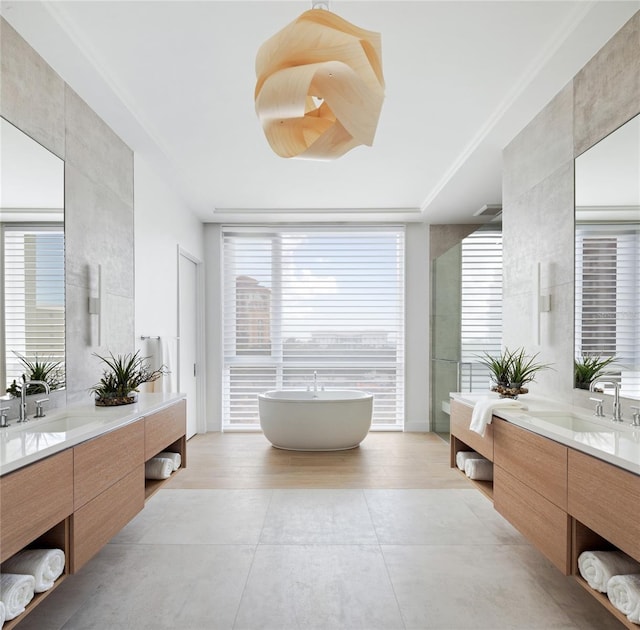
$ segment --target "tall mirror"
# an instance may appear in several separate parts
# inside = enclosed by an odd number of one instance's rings
[[[640,400],[640,114],[578,157],[575,161],[575,386],[586,390],[593,378],[620,383],[620,395]]]
[[[65,381],[64,186],[64,162],[7,121],[0,118],[0,273],[3,279],[0,308],[0,397],[18,393],[23,379],[47,381],[52,390],[64,388]]]

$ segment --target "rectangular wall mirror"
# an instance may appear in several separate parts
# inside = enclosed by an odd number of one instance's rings
[[[52,389],[62,389],[65,384],[65,298],[64,235],[64,161],[52,153],[4,119],[0,119],[0,271],[3,281],[0,310],[0,396],[18,392],[23,379],[46,381]]]
[[[575,159],[575,348],[574,379],[576,388],[587,389],[594,378],[619,383],[621,396],[640,400],[640,115],[638,115]],[[605,393],[614,393],[611,387]]]

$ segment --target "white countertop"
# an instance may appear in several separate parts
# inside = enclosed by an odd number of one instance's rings
[[[614,422],[607,418],[597,418],[587,410],[537,396],[526,394],[517,400],[525,405],[527,409],[496,408],[492,414],[518,426],[613,464],[636,474],[640,475],[640,428],[632,427],[627,419],[623,424]],[[451,398],[472,407],[481,398],[498,398],[498,394],[488,393],[484,394],[474,393],[450,393]],[[575,417],[576,422],[564,423],[554,421],[554,412],[564,412]]]
[[[0,429],[0,476],[90,439],[119,428],[157,411],[186,397],[183,393],[159,393],[139,393],[137,403],[128,405],[108,407],[98,407],[92,404],[70,406],[46,412],[46,417],[39,419],[31,419],[22,425],[12,420],[9,427]]]

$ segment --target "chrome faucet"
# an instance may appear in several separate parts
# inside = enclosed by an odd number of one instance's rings
[[[36,380],[29,380],[22,383],[21,388],[21,400],[19,410],[19,419],[16,421],[19,423],[23,423],[27,421],[27,416],[26,409],[27,405],[26,400],[26,391],[30,385],[40,385],[44,387],[46,394],[50,394],[50,388],[48,384],[44,381]]]
[[[595,381],[595,380],[590,383],[589,391],[594,392],[596,387],[600,386],[604,389],[607,384],[614,387],[613,415],[612,417],[613,421],[618,422],[622,422],[622,415],[620,403],[620,399],[619,395],[620,387],[619,383],[612,381]]]

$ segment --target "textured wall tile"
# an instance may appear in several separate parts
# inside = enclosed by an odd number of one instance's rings
[[[66,319],[67,399],[69,403],[90,401],[87,389],[97,382],[102,370],[92,352],[130,352],[134,347],[133,153],[116,135],[62,80],[4,20],[0,20],[2,53],[1,108],[6,118],[65,160]],[[108,335],[101,346],[97,345],[97,317],[88,313],[88,296],[97,296],[97,264],[102,264],[107,296],[105,311]]]
[[[0,49],[1,55],[0,108],[1,115],[28,135],[60,157],[65,158],[64,94],[65,83],[46,63],[17,33],[4,19],[0,18]]]
[[[569,160],[573,159],[573,128],[572,115],[573,93],[570,83],[550,102],[504,150],[503,187],[503,206],[507,205],[544,179]]]
[[[89,286],[88,264],[93,267],[102,264],[103,278],[108,292],[125,297],[133,297],[134,283],[133,222],[133,209],[126,204],[109,189],[80,172],[76,167],[69,165],[66,169],[66,203],[67,281],[79,286]]]
[[[67,86],[65,94],[65,113],[67,129],[66,146],[66,159],[69,164],[75,166],[91,179],[110,189],[125,203],[133,207],[133,154],[131,150],[81,98]]]
[[[593,58],[574,78],[575,115],[574,126],[575,139],[574,144],[576,157],[628,120],[640,112],[640,10],[627,23]]]
[[[574,257],[573,239],[574,229],[573,159],[509,205],[503,216],[503,265],[504,293],[508,295],[534,291],[536,263],[541,262],[541,287],[546,287],[573,281]]]
[[[465,237],[482,227],[482,224],[466,224],[462,225],[430,225],[430,259],[435,260],[451,248],[462,241]]]
[[[640,101],[640,12],[603,48],[575,78],[574,83],[563,90],[504,151],[503,213],[504,259],[503,343],[510,347],[525,347],[529,352],[540,351],[540,360],[554,364],[555,370],[541,373],[531,388],[533,392],[570,402],[573,396],[574,316],[574,184],[573,153],[567,154],[567,139],[571,138],[576,154],[595,143],[637,112]],[[551,312],[540,314],[541,330],[540,345],[537,344],[535,325],[535,264],[539,260],[542,264],[541,293],[551,295]],[[575,123],[575,140],[573,129],[568,134],[568,126],[572,119]],[[584,396],[579,395],[580,404],[585,405]]]
[[[90,401],[88,388],[99,380],[100,373],[90,353],[94,350],[98,350],[97,346],[92,348],[92,325],[95,317],[89,315],[88,308],[89,290],[85,287],[72,285],[67,281],[66,292],[66,343],[67,365],[67,402],[82,402],[86,403]]]

